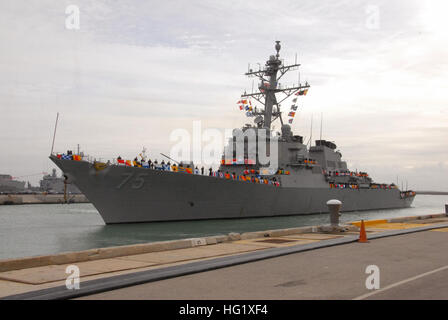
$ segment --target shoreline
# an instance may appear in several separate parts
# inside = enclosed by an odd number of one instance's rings
[[[416,191],[416,194],[419,195],[448,195],[448,192],[444,191]]]
[[[29,268],[49,265],[81,262],[106,259],[139,254],[197,247],[244,240],[261,239],[280,237],[306,233],[327,233],[328,225],[316,225],[312,226],[249,232],[222,234],[197,238],[188,238],[172,240],[116,246],[95,248],[85,250],[64,252],[53,254],[4,259],[0,259],[0,272],[25,268]],[[448,212],[444,213],[401,217],[386,219],[381,219],[365,220],[366,227],[378,224],[399,223],[404,223],[415,220],[421,221],[444,218],[448,216]],[[359,232],[360,221],[352,221],[341,224],[343,231],[334,233],[341,234],[352,231]]]

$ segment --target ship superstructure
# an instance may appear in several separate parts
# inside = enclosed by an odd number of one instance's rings
[[[59,177],[57,176],[56,169],[52,169],[52,174],[44,175],[40,183],[40,191],[54,193],[62,193],[66,192],[72,194],[77,194],[81,193],[77,187],[73,184],[65,184],[65,179],[63,176]]]

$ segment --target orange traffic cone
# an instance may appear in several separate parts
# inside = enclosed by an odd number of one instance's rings
[[[358,242],[362,243],[366,243],[368,242],[366,233],[364,221],[362,219],[361,223],[360,232],[360,236]]]

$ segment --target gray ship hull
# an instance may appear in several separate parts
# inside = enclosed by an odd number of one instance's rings
[[[405,208],[410,206],[414,198],[401,199],[399,189],[388,190],[380,189],[335,189],[319,187],[314,188],[282,187],[229,180],[206,176],[113,165],[98,171],[89,162],[64,160],[51,156],[50,158],[85,195],[99,212],[106,224],[121,223],[236,218],[264,217],[311,214],[328,212],[326,202],[331,199],[337,199],[343,202],[342,211],[359,211],[379,209]]]

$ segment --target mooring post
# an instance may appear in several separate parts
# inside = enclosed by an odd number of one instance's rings
[[[331,226],[336,227],[340,226],[339,225],[340,211],[341,205],[342,207],[342,202],[334,199],[335,200],[329,200],[327,203],[327,205],[329,209],[330,215],[330,220]]]

